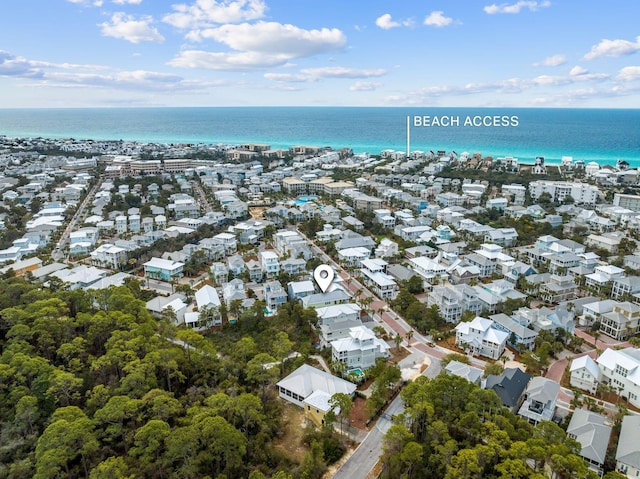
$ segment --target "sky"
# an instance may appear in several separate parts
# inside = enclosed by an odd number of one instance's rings
[[[0,21],[0,108],[203,106],[376,106],[640,108],[640,3],[636,0],[512,0],[496,3],[492,0],[38,0],[4,0]]]

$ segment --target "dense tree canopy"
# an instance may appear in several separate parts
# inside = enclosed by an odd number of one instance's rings
[[[259,306],[242,314],[238,323],[216,334],[216,342],[192,330],[179,330],[169,323],[151,317],[145,307],[125,285],[94,296],[82,291],[51,292],[17,278],[5,278],[0,284],[0,478],[177,478],[268,477],[286,477],[285,471],[295,477],[326,469],[326,449],[321,442],[311,467],[274,446],[275,440],[283,431],[283,402],[277,399],[273,384],[305,358],[286,360],[291,351],[311,349],[311,325],[317,317],[297,304],[287,305],[279,314],[266,320]],[[264,364],[281,360],[282,366],[265,368]]]
[[[563,430],[553,422],[543,422],[534,427],[502,406],[496,394],[491,390],[484,390],[460,377],[447,375],[441,375],[432,380],[422,377],[405,387],[401,394],[407,409],[385,435],[383,451],[383,477],[434,478],[456,479],[475,478],[518,478],[543,479],[550,474],[557,478],[588,478],[595,477],[578,454],[581,446],[575,440],[568,438]]]

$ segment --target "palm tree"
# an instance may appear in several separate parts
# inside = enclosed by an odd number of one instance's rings
[[[405,333],[405,337],[407,341],[407,342],[409,346],[411,344],[411,340],[414,334],[414,331],[411,329],[410,329]]]
[[[396,334],[395,338],[394,336],[394,341],[396,344],[396,349],[399,353],[400,349],[400,345],[402,342],[402,337],[400,334]]]
[[[334,371],[335,373],[340,375],[342,378],[347,369],[347,364],[341,361],[335,360],[331,362],[331,367]]]

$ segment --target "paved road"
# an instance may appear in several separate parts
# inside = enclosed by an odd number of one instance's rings
[[[58,261],[64,258],[64,246],[68,239],[71,232],[75,227],[78,221],[82,216],[90,201],[92,201],[94,196],[102,181],[100,176],[96,183],[86,195],[71,220],[66,227],[60,239],[53,250],[51,256],[54,261]]]
[[[378,419],[377,423],[369,432],[364,440],[353,453],[351,456],[333,476],[334,479],[363,479],[370,477],[370,473],[374,468],[382,454],[382,439],[387,430],[391,427],[392,423],[391,417],[403,411],[404,407],[400,396],[397,396],[388,407],[386,413]]]
[[[391,402],[384,415],[377,420],[376,424],[369,432],[364,440],[358,447],[351,456],[333,476],[334,479],[365,479],[373,476],[372,472],[383,452],[382,448],[383,436],[393,423],[392,417],[404,411],[404,405],[399,395]],[[422,374],[431,378],[435,377],[441,372],[441,365],[439,359],[433,356],[429,356],[430,365]]]

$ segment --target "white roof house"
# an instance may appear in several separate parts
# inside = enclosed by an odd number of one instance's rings
[[[587,355],[575,359],[571,362],[570,371],[570,385],[577,388],[593,392],[596,392],[597,385],[601,378],[600,370],[597,363],[592,358]]]
[[[603,380],[618,387],[618,392],[620,396],[628,399],[630,403],[637,407],[640,407],[640,349],[632,348],[626,348],[621,350],[607,349],[596,359]]]
[[[334,360],[343,362],[350,368],[360,368],[364,369],[375,365],[377,358],[389,357],[389,345],[384,341],[376,337],[374,333],[368,328],[360,325],[350,328],[349,334],[349,338],[338,339],[331,342],[332,356]]]
[[[594,471],[601,475],[604,463],[612,428],[607,417],[593,412],[582,409],[575,409],[566,431],[568,436],[578,441],[582,447],[580,454]]]
[[[217,293],[216,289],[209,285],[206,285],[201,288],[195,293],[195,298],[198,309],[205,307],[212,307],[219,308],[221,304],[218,293]]]
[[[636,477],[640,476],[640,416],[636,415],[629,415],[623,417],[616,453],[616,470],[626,475],[626,477]]]
[[[504,351],[509,334],[494,328],[494,321],[477,316],[470,322],[461,322],[455,327],[456,335],[456,344],[461,347],[466,348],[473,354],[482,355],[494,359],[498,359]]]
[[[356,385],[350,382],[334,376],[326,372],[304,364],[276,384],[280,397],[303,408],[303,402],[312,395],[315,391],[321,391],[331,396],[337,393],[343,393],[351,396],[355,393]]]

